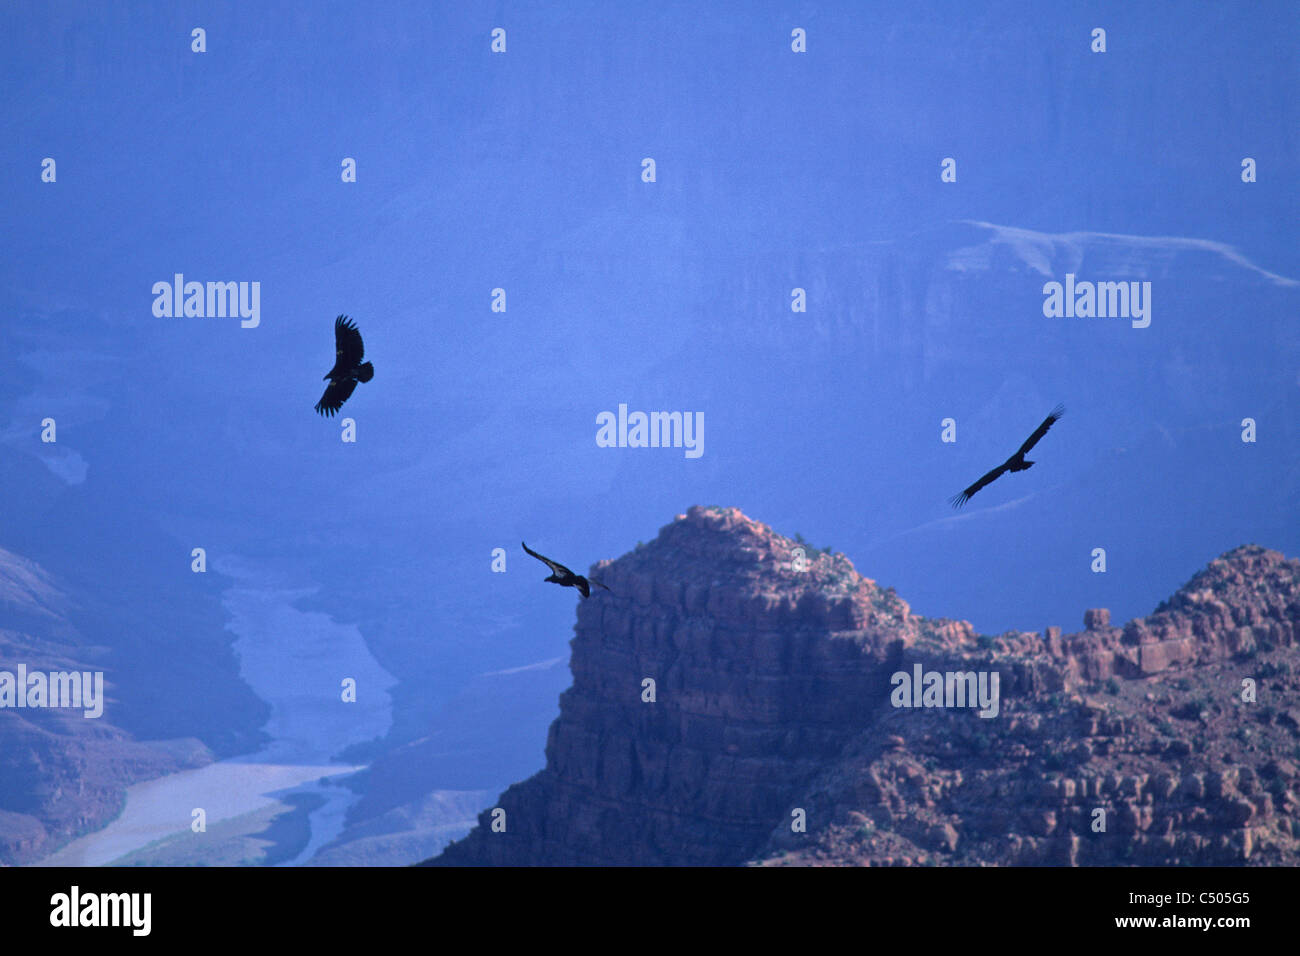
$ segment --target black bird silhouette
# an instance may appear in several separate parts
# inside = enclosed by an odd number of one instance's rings
[[[315,407],[316,411],[325,416],[333,416],[353,392],[358,382],[369,382],[375,373],[371,362],[362,362],[364,348],[361,336],[356,326],[344,315],[339,315],[335,321],[336,357],[335,366],[323,377],[331,382]]]
[[[590,594],[590,585],[593,584],[606,590],[611,590],[601,583],[576,574],[566,567],[528,548],[526,544],[521,541],[524,550],[530,555],[545,563],[554,572],[543,581],[556,583],[562,586],[569,586],[577,588],[585,600]]]
[[[1035,462],[1026,460],[1024,456],[1043,437],[1053,424],[1064,415],[1064,404],[1058,404],[1048,416],[1022,445],[1014,455],[999,466],[985,474],[973,484],[949,500],[953,507],[959,508],[976,493],[1006,472],[1017,472],[1029,469]]]

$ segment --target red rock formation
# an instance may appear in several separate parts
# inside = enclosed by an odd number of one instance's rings
[[[1293,729],[1273,700],[1290,688],[1300,614],[1300,562],[1248,545],[1214,562],[1151,616],[1115,629],[1104,610],[1088,611],[1083,632],[976,636],[968,623],[919,619],[892,591],[858,575],[845,557],[808,550],[804,571],[794,543],[732,509],[695,507],[638,550],[593,569],[613,590],[579,605],[571,662],[573,681],[548,736],[546,769],[501,794],[505,831],[487,811],[474,831],[430,863],[449,865],[848,863],[1296,862],[1300,828],[1287,819],[1297,811]],[[914,665],[937,671],[997,671],[1002,705],[997,719],[981,719],[969,710],[891,707],[891,674]],[[1244,661],[1262,685],[1256,711],[1239,702]],[[1241,737],[1243,719],[1259,726],[1257,738]],[[790,826],[800,809],[808,822],[804,833]],[[1107,830],[1093,829],[1100,808]],[[1191,703],[1188,719],[1170,717]]]

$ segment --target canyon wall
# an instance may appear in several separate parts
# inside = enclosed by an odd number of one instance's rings
[[[1114,628],[1103,608],[1086,612],[1083,631],[976,635],[967,622],[918,618],[895,593],[857,574],[848,559],[793,542],[733,509],[695,507],[664,528],[655,540],[591,572],[611,588],[579,604],[571,657],[572,681],[548,737],[546,768],[506,791],[466,838],[449,846],[432,865],[579,865],[1171,863],[1300,863],[1296,763],[1300,711],[1295,705],[1300,563],[1254,546],[1241,547],[1213,562],[1151,615]],[[981,718],[973,707],[894,707],[895,672],[911,673],[920,671],[997,673],[1000,699],[996,717]]]

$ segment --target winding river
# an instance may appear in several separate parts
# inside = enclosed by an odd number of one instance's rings
[[[364,766],[333,762],[333,758],[348,747],[384,736],[392,723],[389,690],[397,681],[374,660],[356,626],[336,623],[325,613],[298,610],[294,604],[316,592],[314,587],[268,586],[277,576],[243,561],[231,561],[219,569],[238,583],[222,595],[244,680],[273,708],[264,730],[273,740],[259,752],[164,776],[129,788],[124,812],[104,829],[82,837],[35,865],[105,866],[160,839],[189,831],[194,807],[205,810],[207,826],[285,801],[294,794],[315,794],[325,802],[309,813],[310,839],[304,850],[285,866],[305,863],[342,831],[345,812],[356,798],[349,789],[320,783],[323,778],[356,772]],[[342,683],[346,677],[356,681],[356,702],[343,702]]]

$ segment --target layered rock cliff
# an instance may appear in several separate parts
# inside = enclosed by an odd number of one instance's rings
[[[579,604],[571,661],[573,681],[549,734],[545,770],[506,791],[468,837],[449,846],[433,865],[766,864],[1298,863],[1300,855],[1296,655],[1300,624],[1300,562],[1251,545],[1222,556],[1148,617],[1113,628],[1103,610],[1089,611],[1079,633],[976,635],[968,623],[919,618],[890,590],[860,576],[844,556],[807,550],[734,510],[696,507],[663,529],[655,541],[592,571],[612,589]],[[899,674],[934,673],[997,676],[996,716],[981,717],[972,706],[901,706]]]

